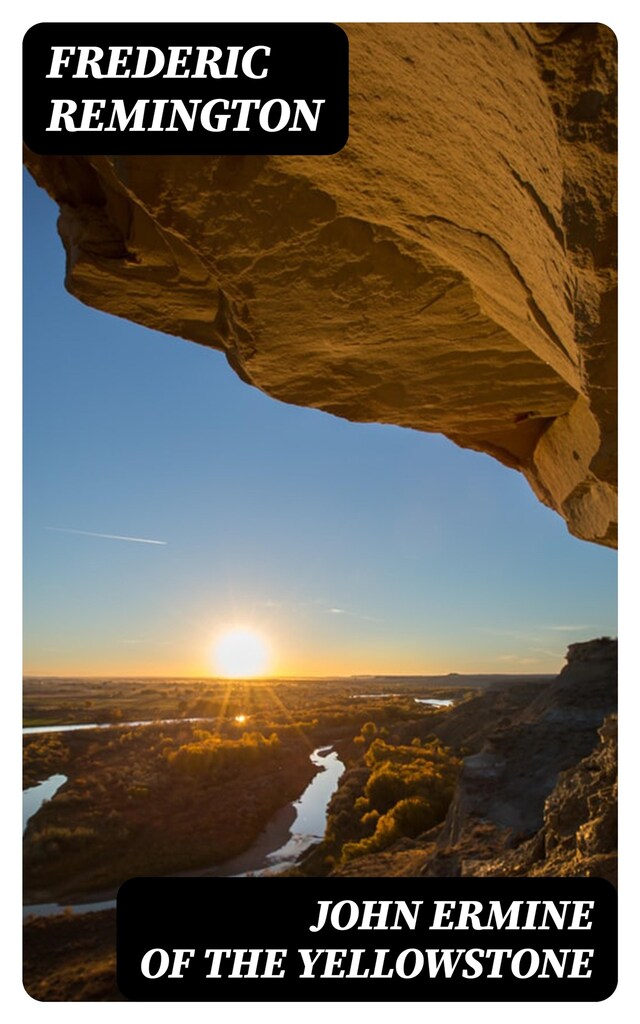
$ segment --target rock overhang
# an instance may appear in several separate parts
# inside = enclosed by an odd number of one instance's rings
[[[347,25],[351,57],[350,138],[345,149],[331,157],[47,157],[26,153],[27,167],[60,205],[59,230],[67,252],[66,288],[86,304],[222,351],[241,378],[280,400],[316,408],[356,421],[391,423],[445,435],[463,447],[483,451],[523,473],[540,499],[564,517],[575,536],[614,547],[616,535],[615,218],[615,38],[604,26],[442,25]]]

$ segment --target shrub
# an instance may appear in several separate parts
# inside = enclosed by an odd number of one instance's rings
[[[374,834],[357,842],[350,842],[345,844],[342,851],[342,861],[347,862],[363,855],[382,851],[402,837],[414,837],[436,825],[439,819],[433,806],[421,797],[410,797],[400,801],[384,815],[378,817]],[[373,821],[378,812],[372,811],[367,817]]]
[[[414,740],[410,746],[389,744],[379,737],[374,739],[365,756],[365,763],[371,770],[364,786],[364,793],[353,800],[353,814],[359,818],[357,828],[352,827],[349,841],[342,843],[342,861],[348,861],[364,854],[384,850],[401,837],[414,837],[436,825],[444,819],[452,798],[460,762],[437,739],[423,746]]]

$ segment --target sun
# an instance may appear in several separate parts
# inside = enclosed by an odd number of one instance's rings
[[[213,653],[215,667],[217,672],[225,678],[249,678],[263,674],[269,659],[269,653],[268,646],[264,638],[255,630],[243,627],[233,627],[226,630],[220,634],[215,643]]]

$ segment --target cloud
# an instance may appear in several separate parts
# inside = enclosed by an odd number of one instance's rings
[[[166,546],[167,542],[163,540],[117,535],[80,530],[69,528],[62,528],[47,526],[44,528],[50,531],[61,532],[104,539],[130,542],[154,545]]]
[[[263,607],[275,610],[283,609],[284,610],[310,609],[319,613],[339,616],[345,616],[359,620],[369,622],[381,622],[381,619],[337,606],[329,605],[327,599],[317,598],[306,601],[283,601],[271,599],[265,600],[259,603]]]
[[[157,647],[164,646],[170,646],[174,644],[174,641],[156,641],[149,639],[119,639],[118,643],[125,645],[141,645]]]
[[[337,607],[329,607],[323,609],[326,614],[343,615],[363,621],[372,622],[378,622],[383,621],[378,618],[341,608]]]
[[[564,659],[566,652],[562,651],[553,651],[543,648],[538,647],[529,649],[534,653],[538,653],[550,658],[559,659]]]
[[[592,625],[553,625],[540,627],[546,630],[567,632],[576,631],[583,631],[596,628]]]
[[[512,630],[496,629],[484,627],[476,627],[479,632],[493,636],[506,637],[520,641],[533,642],[539,641],[541,638],[534,634]]]
[[[498,656],[497,661],[519,665],[530,665],[539,663],[539,659],[522,657],[515,655],[506,655]]]

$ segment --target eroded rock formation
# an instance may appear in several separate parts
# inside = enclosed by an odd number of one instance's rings
[[[439,857],[445,850],[448,868],[452,850],[456,851],[459,869],[463,873],[476,873],[475,860],[486,861],[492,848],[503,848],[528,838],[544,826],[554,830],[552,806],[559,808],[555,819],[585,822],[588,818],[586,797],[575,798],[572,813],[566,814],[567,775],[575,780],[581,771],[573,766],[590,755],[598,741],[598,729],[617,706],[617,641],[605,638],[569,646],[566,665],[555,681],[511,717],[489,731],[480,751],[465,759],[455,796],[437,842]],[[615,774],[615,755],[606,759]],[[565,773],[565,782],[560,786],[561,771]],[[483,842],[477,843],[478,828]]]
[[[513,850],[501,850],[497,856],[473,863],[470,873],[478,876],[530,875],[603,877],[615,884],[617,880],[617,754],[617,715],[607,717],[599,733],[600,742],[594,750],[574,767],[562,773],[556,786],[545,802],[543,824],[536,836]]]
[[[421,873],[429,875],[500,876],[523,875],[592,875],[617,881],[617,718],[615,714],[617,691],[617,642],[604,639],[570,646],[567,664],[555,682],[486,740],[483,752],[467,759],[446,823],[430,843]]]
[[[404,838],[382,853],[364,856],[340,866],[335,873],[344,875],[505,876],[522,875],[591,875],[616,881],[617,861],[617,656],[617,642],[604,638],[570,646],[566,667],[551,684],[495,686],[450,711],[430,718],[429,727],[446,743],[468,746],[472,752],[466,759],[445,822],[414,840]]]
[[[563,515],[576,536],[610,545],[615,544],[615,39],[603,26],[435,25],[348,25],[351,55],[351,124],[349,144],[336,156],[260,158],[42,157],[26,154],[31,174],[60,203],[60,233],[68,254],[66,287],[87,304],[225,352],[231,365],[245,380],[283,401],[312,406],[352,420],[386,422],[444,434],[461,446],[483,451],[522,471],[541,500]]]

